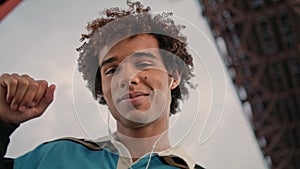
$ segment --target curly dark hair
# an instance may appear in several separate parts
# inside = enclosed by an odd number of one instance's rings
[[[128,10],[113,8],[106,9],[104,16],[96,19],[87,25],[88,34],[82,34],[80,41],[84,43],[76,50],[79,52],[78,65],[78,70],[82,75],[84,80],[87,81],[87,86],[92,93],[94,98],[98,100],[100,104],[106,104],[102,91],[101,76],[98,59],[100,51],[105,45],[115,43],[127,38],[133,38],[140,34],[149,34],[156,38],[159,43],[160,52],[167,71],[172,73],[176,71],[180,73],[181,77],[181,82],[176,88],[171,91],[172,101],[171,99],[170,115],[180,111],[179,101],[189,96],[187,86],[194,88],[194,86],[190,81],[193,76],[193,58],[187,51],[187,46],[186,37],[181,34],[180,31],[184,26],[175,24],[173,20],[160,14],[155,14],[150,13],[150,7],[144,8],[140,2],[132,2],[127,0]]]

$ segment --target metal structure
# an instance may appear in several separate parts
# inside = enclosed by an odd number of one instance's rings
[[[202,10],[202,14],[206,19],[212,31],[218,47],[231,76],[244,107],[245,112],[249,118],[256,136],[269,168],[274,169],[300,169],[300,60],[300,0],[199,0]]]

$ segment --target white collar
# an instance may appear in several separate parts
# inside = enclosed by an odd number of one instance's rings
[[[108,142],[108,141],[112,143],[110,146],[106,146],[108,145],[106,144],[105,148],[107,148],[114,152],[115,152],[117,148],[117,151],[120,155],[121,156],[126,158],[118,158],[121,159],[118,163],[125,163],[130,165],[134,164],[132,162],[131,156],[128,149],[120,142],[116,140],[116,134],[115,132],[112,136],[108,136],[102,137],[96,140],[95,143],[97,143],[101,148],[101,144],[104,142]],[[160,152],[154,152],[154,154],[156,154],[160,157],[167,157],[172,158],[176,157],[179,158],[185,162],[189,169],[190,168],[194,168],[195,164],[196,164],[192,158],[190,157],[182,146],[176,146]],[[177,162],[168,160],[167,162],[175,165],[175,163]],[[150,154],[146,153],[145,156]],[[136,161],[137,162],[140,160]]]

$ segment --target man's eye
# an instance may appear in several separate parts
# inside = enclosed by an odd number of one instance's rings
[[[135,66],[140,69],[145,69],[153,65],[154,64],[148,63],[139,63]]]
[[[105,75],[112,74],[114,74],[117,68],[115,67],[111,67],[113,68],[110,68],[105,71]]]

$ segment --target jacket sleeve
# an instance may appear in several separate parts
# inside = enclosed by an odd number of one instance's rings
[[[14,125],[8,124],[0,120],[0,154],[1,156],[0,169],[7,169],[12,167],[13,165],[13,160],[4,157],[6,153],[8,145],[10,141],[9,136],[17,129],[19,125]]]

